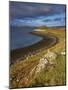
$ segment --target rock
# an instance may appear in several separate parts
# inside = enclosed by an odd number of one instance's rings
[[[37,66],[36,72],[40,72],[41,70],[45,68],[45,66],[48,62],[48,60],[44,57],[45,58],[41,58],[38,65]]]
[[[18,82],[19,82],[19,79],[15,80]]]
[[[45,56],[48,60],[50,64],[54,64],[53,63],[57,56],[57,54],[53,52],[49,51],[47,52],[49,53],[45,54]]]
[[[62,54],[60,55],[65,55],[65,51],[64,51],[60,53]]]
[[[36,66],[31,70],[30,75],[31,77],[36,68]]]
[[[47,67],[48,63],[51,67],[51,64],[53,66],[55,58],[56,60],[57,54],[56,53],[49,51],[48,52],[48,53],[44,55],[44,56],[40,58],[39,62],[36,67],[35,66],[32,70],[31,69],[30,76],[32,76],[34,72],[36,76],[40,71],[44,69],[46,65]]]

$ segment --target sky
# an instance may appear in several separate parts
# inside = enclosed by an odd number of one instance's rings
[[[46,4],[42,3],[44,4],[40,3],[34,3],[22,2],[18,2],[10,1],[9,9],[10,21],[10,25],[15,26],[50,26],[48,27],[53,26],[65,26],[65,5],[61,4]]]

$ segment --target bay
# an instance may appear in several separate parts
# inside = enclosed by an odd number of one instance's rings
[[[33,32],[34,30],[34,28],[32,27],[10,27],[10,50],[13,50],[26,47],[36,43],[40,41],[41,39],[42,41],[42,38],[38,36],[30,34],[30,32]]]

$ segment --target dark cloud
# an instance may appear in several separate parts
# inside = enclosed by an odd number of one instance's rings
[[[56,14],[60,13],[64,13],[65,11],[65,5],[55,4],[48,4],[34,3],[20,2],[10,1],[9,8],[10,17],[11,19],[16,18],[22,18],[27,17],[31,17],[42,16],[40,15],[44,16]]]

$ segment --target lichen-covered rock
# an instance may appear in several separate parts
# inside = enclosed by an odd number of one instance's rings
[[[60,55],[65,55],[65,51],[64,51],[60,53],[62,54]]]
[[[57,55],[56,53],[50,51],[49,50],[47,54],[45,54],[45,56],[48,60],[50,64],[53,64],[55,59],[56,59]]]
[[[37,66],[36,72],[40,72],[41,70],[45,68],[45,66],[48,62],[48,60],[44,57],[42,58],[41,58],[38,65]]]

